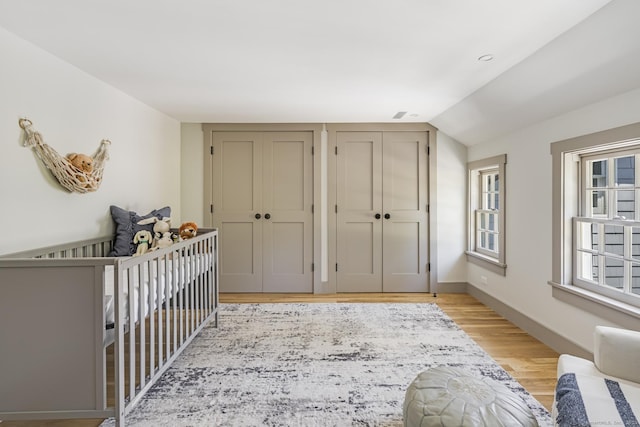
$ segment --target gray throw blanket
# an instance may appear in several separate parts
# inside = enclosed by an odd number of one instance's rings
[[[586,427],[602,425],[621,426],[630,427],[635,426],[640,427],[638,420],[640,408],[640,391],[637,387],[624,384],[605,378],[594,376],[568,373],[561,376],[558,380],[556,388],[556,407],[558,415],[556,421],[560,427]]]

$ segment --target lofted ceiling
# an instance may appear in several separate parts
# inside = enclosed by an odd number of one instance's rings
[[[633,21],[640,17],[640,1],[634,0],[165,0],[22,0],[0,2],[0,26],[177,120],[191,122],[429,122],[469,146],[574,107],[640,86],[640,26]],[[487,53],[495,58],[487,63],[477,59]],[[400,120],[392,118],[397,112],[407,112]]]

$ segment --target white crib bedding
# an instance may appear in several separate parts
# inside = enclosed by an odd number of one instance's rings
[[[161,306],[167,298],[165,294],[166,290],[165,283],[166,270],[164,257],[150,263],[144,262],[139,265],[132,267],[133,275],[134,307],[134,323],[139,320],[140,312],[139,308],[140,300],[140,267],[142,267],[143,291],[144,301],[148,301],[150,283],[154,283],[152,289],[154,297],[150,303],[144,304],[144,310],[143,317],[148,316],[152,304],[154,310]],[[179,262],[174,264],[174,260],[168,260],[168,267],[169,295],[174,294],[173,285],[173,274],[179,275],[176,287],[176,292],[183,290],[185,286],[202,272],[210,268],[212,259],[211,254],[199,254],[190,256],[181,257]],[[107,266],[105,273],[105,293],[104,297],[105,321],[107,328],[112,327],[115,322],[114,291],[114,266]],[[125,298],[123,304],[125,320],[129,319],[129,274],[125,273],[123,288]],[[150,265],[153,273],[149,276],[149,265]],[[160,297],[158,297],[158,286],[160,286]]]

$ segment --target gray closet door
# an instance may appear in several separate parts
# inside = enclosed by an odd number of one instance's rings
[[[312,210],[312,135],[308,132],[270,132],[264,134],[263,147],[263,217],[262,221],[263,231],[263,292],[312,292]]]
[[[213,226],[219,229],[219,270],[220,292],[262,292],[262,221],[255,218],[255,214],[261,214],[262,202],[262,134],[254,132],[214,132],[212,136],[214,152],[212,167],[213,173]]]
[[[383,243],[382,249],[383,265],[383,292],[428,292],[428,259],[427,250],[428,246],[427,179],[427,141],[425,132],[384,132],[383,139]]]
[[[338,132],[336,136],[338,153],[337,162],[337,292],[382,292],[382,219],[375,217],[382,214],[382,132]]]

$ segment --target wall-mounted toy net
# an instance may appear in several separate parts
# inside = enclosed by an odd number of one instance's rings
[[[108,140],[102,140],[97,150],[93,155],[93,171],[87,172],[77,167],[71,163],[69,159],[61,155],[48,145],[44,143],[42,135],[38,132],[32,129],[32,122],[27,119],[19,119],[19,125],[25,132],[25,140],[22,144],[26,147],[32,147],[35,153],[56,178],[63,187],[71,192],[83,193],[96,191],[101,185],[104,166],[104,162],[108,159],[108,146],[112,143]]]

